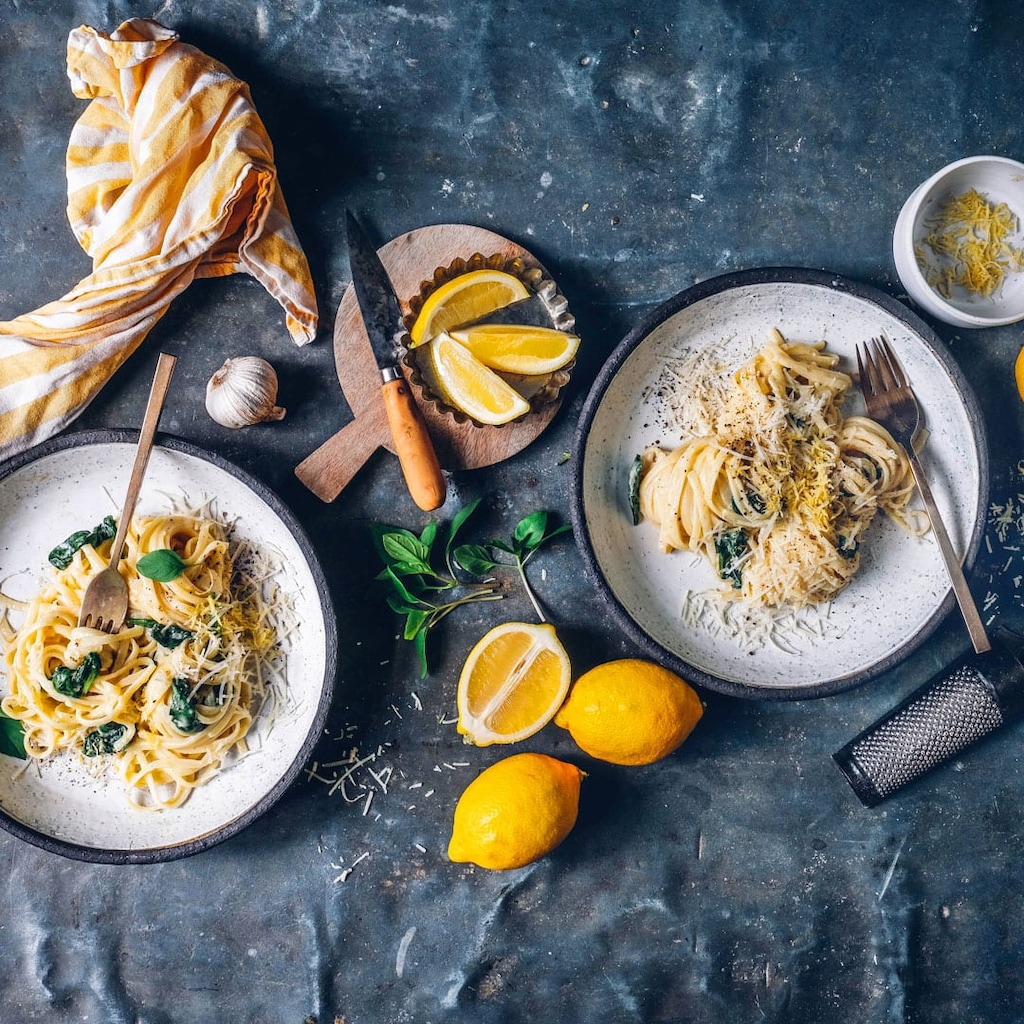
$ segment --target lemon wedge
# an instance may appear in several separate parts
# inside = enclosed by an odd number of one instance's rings
[[[524,415],[530,408],[528,401],[496,373],[481,362],[464,346],[445,332],[432,339],[425,350],[428,382],[445,402],[465,413],[479,423],[487,425],[500,425]]]
[[[450,328],[479,319],[496,310],[530,296],[526,285],[515,275],[492,269],[481,269],[456,276],[443,284],[427,297],[410,331],[410,349],[420,345]]]
[[[492,628],[472,649],[461,672],[457,694],[458,730],[468,742],[480,746],[515,742],[533,735],[553,718],[567,695],[571,680],[571,669],[568,656],[551,624],[509,622]]]
[[[516,374],[537,375],[553,373],[570,363],[576,354],[580,340],[578,336],[557,329],[528,325],[502,324],[480,324],[450,331],[451,336],[464,345],[486,366],[494,370]]]

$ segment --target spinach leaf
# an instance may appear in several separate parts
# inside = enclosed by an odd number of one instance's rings
[[[741,569],[743,558],[747,551],[749,542],[746,534],[741,528],[721,534],[715,541],[715,548],[718,555],[718,568],[719,576],[724,580],[732,580],[732,587],[737,590],[742,586]]]
[[[191,696],[192,686],[189,680],[181,677],[177,677],[172,680],[172,687],[170,701],[170,715],[172,722],[176,728],[185,733],[194,733],[202,730],[206,727],[198,718],[195,711],[196,700]]]
[[[640,500],[639,496],[643,465],[642,455],[637,455],[631,464],[628,476],[628,490],[629,504],[632,524],[637,525],[641,522],[642,516],[640,508]]]
[[[50,679],[56,691],[65,696],[80,698],[88,692],[93,682],[99,674],[101,665],[99,654],[95,652],[89,652],[75,669],[62,665],[55,669]]]
[[[95,547],[105,540],[113,538],[116,532],[116,523],[113,517],[108,515],[96,526],[91,530],[76,531],[51,550],[48,555],[48,561],[58,569],[63,570],[69,566],[75,553],[87,543]]]
[[[128,618],[128,624],[146,627],[151,638],[161,646],[170,649],[174,649],[184,642],[194,638],[195,634],[191,631],[175,624],[162,624],[150,618]]]
[[[177,578],[189,565],[172,549],[163,548],[148,553],[139,558],[136,564],[137,571],[143,576],[158,582],[170,582]]]
[[[0,754],[4,754],[24,760],[28,758],[24,744],[24,728],[22,722],[9,716],[0,709]]]
[[[837,548],[841,556],[847,559],[853,559],[859,550],[859,543],[855,540],[849,538],[845,536],[838,536]]]
[[[125,738],[129,728],[123,724],[115,722],[110,722],[102,725],[86,734],[83,741],[83,754],[88,757],[94,757],[103,754],[112,754],[122,749],[128,742]]]

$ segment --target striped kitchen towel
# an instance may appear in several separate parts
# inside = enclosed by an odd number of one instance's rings
[[[61,298],[0,325],[0,458],[9,456],[60,431],[81,412],[193,279],[244,272],[254,276],[283,307],[290,337],[300,346],[314,339],[318,318],[310,272],[279,187],[270,140],[244,83],[204,53],[179,41],[177,34],[150,19],[131,19],[107,36],[85,25],[70,32],[66,64],[74,95],[91,101],[71,133],[67,154],[68,214],[73,232],[93,261],[93,272]]]

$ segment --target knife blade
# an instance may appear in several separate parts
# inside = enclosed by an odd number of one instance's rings
[[[411,496],[418,506],[427,512],[444,504],[446,494],[445,479],[424,421],[413,394],[401,371],[399,357],[402,322],[399,302],[389,276],[374,247],[351,211],[346,211],[346,225],[352,281],[359,308],[381,375],[383,400],[397,455]]]

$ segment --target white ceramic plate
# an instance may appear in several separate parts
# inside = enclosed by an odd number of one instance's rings
[[[297,631],[287,644],[287,701],[267,722],[260,723],[253,738],[255,751],[193,793],[181,808],[153,813],[131,809],[118,779],[94,781],[70,757],[39,765],[0,755],[0,826],[38,846],[76,859],[117,863],[163,861],[198,852],[236,833],[267,810],[301,771],[321,731],[332,693],[337,649],[336,624],[322,572],[306,536],[287,508],[262,484],[222,459],[175,438],[161,437],[153,451],[139,500],[138,513],[168,510],[175,499],[197,503],[214,497],[217,509],[231,518],[234,532],[279,555],[285,568],[278,581],[294,602]],[[77,529],[87,528],[118,509],[129,476],[137,431],[96,431],[58,438],[0,465],[0,578],[7,594],[30,598],[45,567],[47,551]]]
[[[587,574],[607,600],[623,628],[647,652],[696,684],[735,695],[759,698],[800,698],[837,692],[885,672],[921,644],[953,607],[953,594],[933,537],[914,540],[881,515],[873,523],[862,547],[861,567],[853,582],[812,622],[820,637],[794,631],[762,644],[743,643],[730,633],[706,624],[684,625],[683,594],[716,589],[717,577],[704,560],[683,552],[662,553],[653,524],[631,525],[628,473],[635,456],[650,442],[670,447],[679,442],[657,389],[672,354],[721,345],[737,363],[764,344],[769,329],[776,326],[789,341],[823,341],[842,358],[841,368],[854,371],[855,344],[883,334],[892,344],[920,400],[930,434],[922,458],[954,546],[972,560],[981,541],[988,484],[987,448],[977,403],[956,364],[930,329],[907,309],[880,292],[813,269],[771,268],[716,277],[675,296],[638,325],[619,345],[600,373],[583,408],[575,442],[572,515]],[[855,390],[843,411],[863,413],[861,394]]]

